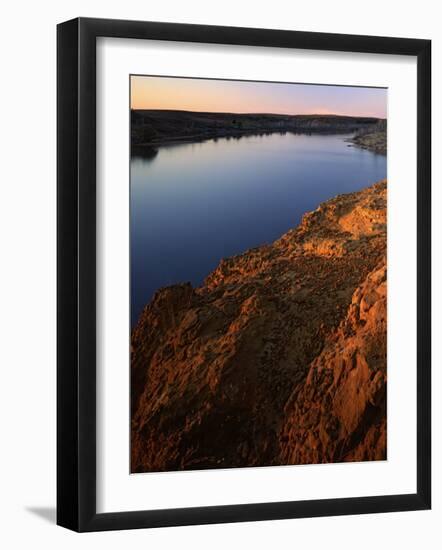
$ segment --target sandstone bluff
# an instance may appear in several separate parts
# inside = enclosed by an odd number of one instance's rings
[[[338,196],[324,203],[316,210],[305,215],[300,225],[272,243],[224,260],[199,288],[183,284],[160,289],[145,308],[132,334],[131,345],[132,422],[131,429],[131,468],[133,472],[335,462],[386,459],[386,183],[385,179],[359,192]]]

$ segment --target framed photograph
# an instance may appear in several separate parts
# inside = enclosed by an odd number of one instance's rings
[[[57,524],[78,532],[430,509],[431,504],[430,391],[430,40],[79,18],[58,25],[58,499]]]

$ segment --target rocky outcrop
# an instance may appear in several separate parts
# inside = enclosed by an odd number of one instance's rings
[[[199,289],[186,284],[160,289],[144,310],[132,334],[131,349],[132,422],[131,431],[131,468],[133,472],[234,467],[381,459],[386,457],[386,182],[382,181],[360,192],[336,197],[305,216],[300,225],[273,243],[224,260]]]
[[[386,155],[387,153],[387,120],[379,120],[376,124],[365,127],[358,130],[355,135],[350,141],[358,147],[366,149],[376,153]]]
[[[348,460],[378,460],[386,458],[386,266],[382,261],[355,291],[346,315],[337,329],[326,338],[322,352],[311,364],[305,382],[295,388],[285,408],[287,419],[283,430],[281,450],[283,463],[294,464],[303,463],[336,462]]]

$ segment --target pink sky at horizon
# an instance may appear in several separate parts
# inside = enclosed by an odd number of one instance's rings
[[[131,109],[166,109],[210,112],[297,114],[330,114],[356,116],[371,116],[379,118],[387,118],[387,89],[326,85],[256,82],[172,77],[131,76]]]

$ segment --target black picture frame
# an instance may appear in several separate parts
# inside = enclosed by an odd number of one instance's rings
[[[347,35],[166,23],[79,18],[57,25],[57,131],[58,229],[57,252],[57,349],[57,524],[79,532],[293,518],[419,510],[429,509],[431,505],[431,362],[430,305],[431,261],[430,257],[431,195],[431,40]],[[96,513],[96,199],[96,37],[107,37],[290,48],[415,56],[417,60],[417,355],[417,492],[413,494],[235,505],[109,513]]]

